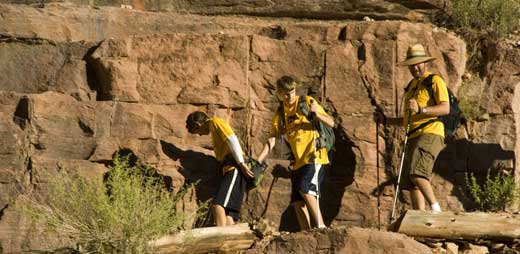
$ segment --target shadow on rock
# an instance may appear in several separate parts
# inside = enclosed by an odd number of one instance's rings
[[[218,188],[221,177],[220,171],[218,170],[219,164],[217,160],[212,156],[207,155],[203,153],[190,150],[183,150],[172,144],[162,140],[160,141],[163,152],[170,158],[175,161],[179,161],[181,165],[179,171],[185,178],[184,187],[187,187],[192,184],[195,184],[196,194],[196,198],[198,203],[209,201],[214,195]],[[210,212],[208,215],[202,218],[198,218],[198,221],[195,222],[196,227],[212,226],[213,221],[210,217]]]
[[[515,156],[514,151],[504,150],[499,144],[487,143],[475,143],[466,139],[459,139],[448,143],[438,156],[433,171],[447,181],[451,182],[455,186],[451,194],[457,197],[462,204],[465,210],[472,210],[476,208],[475,204],[468,194],[466,179],[466,174],[471,174],[480,180],[484,180],[489,172],[492,176],[498,174],[500,170],[508,169],[513,170],[515,163]]]
[[[344,130],[335,129],[336,140],[334,150],[330,155],[331,167],[326,168],[325,177],[323,182],[322,191],[320,199],[320,203],[323,219],[326,225],[330,225],[340,211],[342,204],[342,200],[347,187],[353,183],[357,163],[355,154],[353,151],[353,143],[347,136]]]
[[[164,186],[168,191],[173,191],[173,179],[169,176],[159,174],[157,169],[148,165],[144,165],[140,163],[138,158],[132,150],[128,148],[123,148],[113,154],[112,157],[114,159],[116,155],[123,157],[128,157],[128,166],[141,171],[140,173],[144,176],[153,178],[160,179]],[[105,183],[110,176],[110,171],[102,176]],[[114,166],[113,160],[107,162],[106,161],[106,165],[111,167]],[[110,186],[107,189],[109,196],[110,194]]]

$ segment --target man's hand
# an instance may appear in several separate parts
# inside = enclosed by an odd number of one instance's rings
[[[318,104],[314,101],[316,100],[310,99],[310,109],[309,107],[310,112],[315,113],[319,112],[318,111]]]
[[[417,113],[415,114],[419,113],[419,109],[420,109],[418,104],[416,100],[414,99],[410,99],[409,102],[409,108],[411,111],[412,112]]]
[[[321,114],[318,113],[319,109],[319,105],[318,104],[314,99],[310,99],[310,108],[309,106],[310,115],[308,120],[312,122],[315,121],[316,125],[318,122],[316,121],[319,121],[331,128],[333,128],[335,124],[333,118],[327,115],[328,116]]]
[[[390,125],[398,125],[402,124],[403,119],[399,117],[398,118],[392,117],[387,117],[384,113],[379,110],[376,110],[374,113],[374,120],[377,124]]]
[[[250,178],[253,178],[254,176],[254,174],[250,169],[246,163],[240,163],[240,168],[241,170],[244,174],[245,175]]]
[[[381,111],[377,110],[374,113],[374,120],[377,124],[381,124],[386,125],[387,121],[386,117]]]

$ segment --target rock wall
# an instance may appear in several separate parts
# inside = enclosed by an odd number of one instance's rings
[[[355,227],[348,228],[344,227],[338,227],[331,229],[314,230],[310,232],[300,232],[292,234],[283,234],[269,241],[268,238],[261,240],[268,243],[259,242],[255,246],[255,248],[245,251],[246,254],[267,253],[357,253],[362,254],[385,253],[393,254],[404,253],[417,254],[415,253],[427,254],[432,253],[429,247],[412,239],[404,235],[372,229],[366,229]]]
[[[1,0],[0,3],[33,4],[40,4],[54,2],[67,2],[85,6],[113,6],[138,10],[159,11],[172,11],[184,13],[210,15],[245,15],[271,17],[283,17],[304,18],[326,20],[351,19],[362,19],[366,17],[382,20],[408,20],[412,21],[429,20],[434,13],[447,7],[450,1],[445,0],[414,0],[410,1],[402,0],[383,0],[367,1],[351,0],[347,1],[319,0],[268,0],[247,1],[231,0],[210,0],[188,1],[176,0],[172,1],[158,0],[66,0],[59,1],[53,0]]]
[[[411,77],[407,69],[396,65],[404,58],[408,45],[417,42],[425,44],[429,53],[437,58],[430,69],[442,75],[452,90],[473,91],[469,93],[488,116],[488,120],[471,121],[468,132],[461,130],[460,138],[470,133],[471,139],[462,138],[448,145],[441,155],[433,181],[443,209],[460,210],[468,209],[468,203],[460,189],[464,184],[462,176],[469,170],[482,171],[500,161],[514,169],[517,131],[516,122],[518,76],[513,76],[520,51],[508,44],[497,44],[494,57],[489,58],[486,75],[474,89],[460,87],[466,60],[465,43],[452,33],[428,24],[399,21],[310,21],[266,18],[202,16],[164,12],[156,13],[109,7],[92,8],[63,4],[46,4],[36,7],[20,5],[0,4],[0,124],[0,155],[2,180],[0,184],[0,239],[4,252],[46,248],[54,243],[33,238],[39,232],[28,230],[22,235],[17,228],[26,222],[11,212],[11,206],[18,196],[44,185],[37,173],[67,167],[95,177],[103,173],[114,152],[124,148],[132,150],[142,161],[152,165],[163,175],[171,177],[173,189],[198,180],[202,182],[192,189],[182,205],[187,212],[193,210],[197,201],[207,201],[216,187],[218,175],[209,137],[190,136],[185,129],[185,118],[193,110],[202,110],[230,121],[247,151],[257,155],[268,134],[270,119],[278,104],[274,94],[275,82],[281,75],[290,74],[301,80],[298,94],[310,94],[320,100],[337,121],[337,140],[332,169],[327,172],[321,206],[327,226],[350,225],[371,226],[377,223],[377,195],[381,194],[381,216],[384,224],[389,216],[393,192],[392,180],[399,164],[401,132],[381,127],[378,134],[371,116],[377,107],[390,116],[396,116],[401,104],[402,89]],[[271,166],[261,187],[249,192],[242,212],[244,220],[249,221],[262,216],[274,222],[284,231],[297,231],[296,221],[289,206],[290,182],[283,167],[287,162],[279,159],[277,150],[272,153]],[[380,162],[381,186],[377,185],[377,158]],[[200,222],[187,222],[187,227]]]

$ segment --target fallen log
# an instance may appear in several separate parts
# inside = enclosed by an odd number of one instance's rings
[[[409,236],[425,238],[459,239],[470,240],[485,239],[510,241],[520,237],[520,215],[516,214],[498,213],[485,213],[481,212],[467,213],[444,212],[435,214],[430,212],[413,210],[408,210],[401,218],[397,226],[397,232],[405,234]]]
[[[165,236],[149,243],[156,254],[169,254],[192,253],[223,252],[237,251],[247,249],[252,246],[255,236],[247,223],[242,223],[230,226],[220,227],[214,227],[200,228],[180,231],[172,235]]]

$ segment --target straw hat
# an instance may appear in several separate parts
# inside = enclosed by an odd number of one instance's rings
[[[426,52],[422,44],[414,44],[409,47],[407,51],[407,55],[406,60],[400,63],[400,65],[405,66],[413,65],[417,64],[431,61],[435,59],[435,57],[433,57],[427,56]]]

